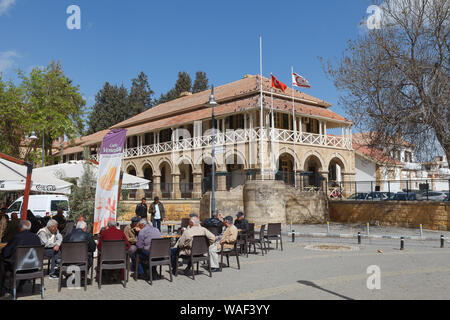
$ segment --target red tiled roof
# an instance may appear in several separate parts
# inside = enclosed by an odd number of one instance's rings
[[[173,114],[184,112],[202,107],[209,100],[210,90],[206,90],[195,94],[179,98],[156,106],[142,113],[115,125],[111,128],[126,128],[130,126],[139,124],[164,117]],[[220,105],[229,100],[237,99],[243,96],[259,93],[260,89],[260,76],[249,76],[249,77],[230,83],[217,87],[214,92],[216,100]],[[332,105],[326,102],[301,92],[294,90],[294,95],[296,99],[303,99],[305,103],[310,103],[326,109]],[[263,90],[267,91],[271,91],[271,81],[263,76]],[[285,93],[278,89],[273,89],[275,93],[282,94],[289,98],[292,96],[292,89],[288,88]]]

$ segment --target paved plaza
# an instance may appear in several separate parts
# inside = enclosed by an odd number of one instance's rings
[[[237,270],[235,258],[230,257],[231,267],[223,269],[223,273],[214,273],[211,279],[203,268],[203,274],[197,275],[195,281],[181,274],[170,284],[167,269],[162,268],[165,279],[153,281],[153,286],[143,280],[134,281],[131,277],[126,289],[120,284],[104,284],[99,291],[97,284],[88,286],[88,290],[63,288],[61,292],[57,292],[57,280],[45,279],[46,300],[98,300],[102,299],[129,300],[155,299],[172,300],[208,300],[212,299],[239,300],[316,299],[320,300],[339,299],[450,299],[450,243],[446,242],[446,247],[441,250],[439,241],[440,233],[448,237],[449,233],[428,231],[426,235],[435,237],[437,241],[406,241],[405,250],[400,252],[400,242],[392,239],[365,239],[359,247],[355,239],[319,238],[297,237],[295,243],[291,243],[291,237],[284,236],[284,251],[272,249],[266,256],[250,254],[249,258],[240,256],[241,270]],[[367,267],[377,265],[381,271],[381,290],[371,290],[367,289]],[[40,300],[40,294],[30,295],[31,286],[26,285],[23,292],[19,294],[19,300]],[[321,232],[327,226],[294,226],[299,231]],[[391,228],[384,231],[396,234],[412,234],[418,231],[407,229]],[[347,229],[356,227],[334,225],[335,228],[347,233]],[[313,250],[318,246],[329,250]],[[5,295],[4,301],[12,298]],[[290,225],[283,230],[289,231]],[[382,232],[382,228],[373,231]]]

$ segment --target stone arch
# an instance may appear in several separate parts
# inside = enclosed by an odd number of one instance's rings
[[[329,181],[337,183],[338,182],[342,182],[343,178],[343,174],[347,168],[345,159],[343,157],[336,153],[335,153],[330,156],[328,163],[327,172],[328,170],[328,179]]]
[[[154,164],[153,163],[153,162],[147,159],[145,160],[144,160],[141,166],[141,169],[144,174],[144,168],[149,167],[152,169],[153,173],[155,173],[157,171]]]
[[[248,168],[248,162],[244,154],[238,150],[233,149],[227,151],[224,156],[225,165],[232,164],[244,165],[244,168]],[[234,160],[236,159],[233,159],[233,163],[229,163],[228,159],[232,157],[233,156],[235,156],[237,159],[237,164]]]
[[[328,159],[327,164],[328,162],[328,168],[333,160],[334,162],[335,160],[342,168],[343,172],[345,172],[346,171],[348,167],[347,162],[343,156],[341,154],[337,153],[333,153]],[[336,161],[337,159],[339,161]]]
[[[165,163],[167,163],[169,167],[171,172],[174,172],[173,163],[170,158],[166,157],[162,157],[157,163],[155,174],[157,173],[160,174],[161,172],[161,165]]]
[[[304,180],[304,184],[308,187],[320,187],[323,178],[321,173],[325,171],[324,163],[323,159],[318,152],[310,151],[305,155],[305,159],[303,165],[303,169],[306,175]]]
[[[138,168],[134,162],[130,161],[131,162],[126,163],[124,167],[127,169],[124,171],[128,174],[136,176],[138,175]]]
[[[300,171],[301,169],[302,163],[299,158],[297,154],[292,148],[287,147],[283,147],[278,150],[276,161],[277,169],[280,157],[284,154],[289,154],[294,160],[294,168],[296,171]]]
[[[320,170],[323,171],[326,167],[325,162],[321,154],[318,152],[314,150],[311,150],[304,154],[301,162],[299,163],[303,166],[302,167],[301,169],[304,171],[308,171],[308,168],[306,168],[307,161],[312,157],[318,160],[318,161],[320,165]]]

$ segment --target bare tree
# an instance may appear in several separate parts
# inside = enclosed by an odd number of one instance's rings
[[[417,157],[422,160],[429,158],[437,153],[441,147],[450,160],[450,103],[449,64],[450,60],[449,49],[450,0],[386,0],[379,4],[381,14],[378,28],[367,30],[355,40],[350,42],[342,57],[334,64],[329,61],[324,65],[325,71],[333,80],[338,90],[342,91],[340,102],[360,130],[372,132],[370,146],[390,152],[406,142],[415,146]]]

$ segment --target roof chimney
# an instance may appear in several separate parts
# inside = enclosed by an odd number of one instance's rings
[[[185,91],[186,92],[182,92],[179,97],[183,97],[190,96],[193,94],[191,92]]]

